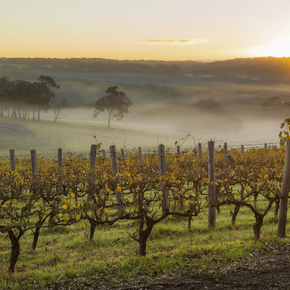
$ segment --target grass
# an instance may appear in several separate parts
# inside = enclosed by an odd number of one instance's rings
[[[192,230],[187,230],[187,219],[170,217],[154,227],[147,246],[147,257],[138,256],[139,245],[128,235],[138,228],[137,223],[126,221],[120,222],[111,227],[107,226],[99,226],[96,230],[94,241],[89,241],[89,225],[85,223],[82,227],[77,225],[66,227],[45,228],[41,230],[38,246],[34,253],[31,248],[33,238],[32,233],[25,234],[21,241],[21,253],[16,267],[16,271],[11,277],[7,272],[10,255],[10,244],[6,235],[0,234],[0,289],[41,289],[55,285],[63,280],[88,279],[98,282],[109,282],[116,286],[123,280],[144,279],[150,281],[151,277],[165,273],[169,273],[191,269],[193,273],[201,273],[207,269],[231,264],[240,259],[245,259],[257,249],[262,249],[266,244],[289,243],[288,237],[280,241],[276,238],[277,226],[277,221],[272,212],[268,214],[265,218],[260,241],[254,242],[252,225],[255,221],[252,212],[246,208],[242,208],[237,216],[236,226],[232,226],[230,212],[234,207],[224,206],[217,216],[217,229],[208,231],[207,214],[202,214],[192,220]],[[144,140],[151,138],[157,140],[158,134],[152,133],[137,132],[131,127],[126,128],[121,127],[108,130],[104,124],[66,122],[56,123],[47,121],[30,123],[30,128],[39,134],[56,140],[60,138],[64,139],[68,150],[76,151],[80,148],[86,148],[89,152],[90,144],[97,142],[93,137],[96,133],[98,142],[102,142],[105,148],[113,143],[121,147],[128,136],[139,140],[138,144],[146,144]]]
[[[116,145],[118,149],[126,147],[129,150],[141,146],[144,151],[151,149],[162,142],[173,147],[176,140],[184,137],[184,133],[172,132],[172,128],[167,130],[158,128],[153,128],[149,126],[139,126],[132,124],[127,124],[123,122],[114,122],[111,129],[107,129],[107,122],[91,121],[83,121],[61,120],[55,123],[50,119],[44,119],[38,122],[30,121],[24,121],[29,125],[29,129],[35,131],[38,139],[51,140],[50,148],[44,148],[44,145],[36,145],[36,139],[30,138],[24,147],[23,142],[19,142],[22,136],[16,136],[10,142],[14,148],[8,148],[4,147],[0,148],[0,154],[7,156],[10,149],[16,149],[16,154],[21,152],[29,154],[29,150],[34,149],[41,154],[51,154],[57,152],[58,144],[59,139],[64,143],[63,152],[69,151],[73,153],[89,153],[91,144],[102,143],[101,149],[108,150],[109,146]],[[15,122],[13,119],[7,118],[8,121]],[[12,138],[8,133],[7,137]],[[1,137],[5,139],[4,135]]]
[[[236,222],[236,226],[232,226],[230,220],[230,206],[221,207],[221,213],[217,215],[217,226],[215,230],[209,230],[207,224],[207,214],[203,214],[193,219],[191,231],[187,230],[187,219],[170,217],[154,227],[152,234],[149,239],[147,247],[147,257],[138,256],[138,244],[127,235],[136,228],[137,224],[129,221],[120,222],[111,227],[106,225],[98,227],[93,241],[89,241],[89,225],[85,223],[82,227],[78,225],[68,227],[42,228],[38,246],[35,252],[31,250],[31,246],[33,238],[30,234],[24,236],[21,241],[21,253],[13,276],[8,275],[7,270],[9,262],[10,252],[9,241],[5,235],[0,236],[1,261],[0,272],[0,289],[7,289],[42,289],[58,283],[58,281],[66,280],[70,281],[76,278],[91,279],[96,282],[105,281],[117,285],[121,280],[147,279],[163,273],[192,269],[192,273],[201,273],[206,269],[223,265],[229,265],[235,261],[246,258],[257,249],[262,249],[266,244],[289,243],[288,237],[281,241],[276,238],[277,221],[272,212],[266,216],[260,241],[254,243],[252,226],[254,218],[251,212],[245,208],[241,209]]]

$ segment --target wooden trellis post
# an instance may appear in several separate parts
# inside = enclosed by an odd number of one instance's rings
[[[198,147],[199,159],[201,162],[202,158],[202,144],[200,143],[198,143]]]
[[[60,176],[62,172],[62,148],[59,148],[58,151],[58,170]]]
[[[117,173],[119,173],[117,161],[116,151],[116,147],[117,146],[114,145],[110,146],[110,155],[111,165],[113,173],[114,181],[117,185],[120,184],[120,179],[117,175]],[[122,191],[118,191],[118,189],[116,189],[115,192],[117,207],[118,210],[120,215],[122,215],[124,210],[123,193]]]
[[[214,141],[209,141],[208,144],[208,177],[209,181],[208,188],[208,202],[209,206],[208,211],[208,224],[210,228],[215,228],[216,224],[216,208],[217,207],[213,206],[216,201],[216,197],[215,178],[215,174],[214,153]]]
[[[285,163],[283,180],[281,192],[281,197],[279,213],[278,228],[278,236],[281,237],[285,237],[286,231],[287,215],[287,211],[288,197],[290,186],[290,139],[287,139],[286,144],[286,152]]]
[[[158,151],[159,167],[159,174],[161,177],[166,173],[166,169],[165,150],[165,146],[162,144],[161,143],[158,147]],[[168,211],[169,209],[169,204],[168,199],[169,187],[167,182],[165,182],[164,188],[162,196],[162,207],[163,215],[167,209]]]
[[[89,166],[88,179],[88,192],[87,200],[90,201],[92,197],[92,194],[94,186],[94,171],[96,156],[97,149],[97,145],[93,144],[92,143],[89,156],[90,158]]]
[[[142,165],[142,152],[141,147],[138,147],[139,157],[139,164]]]
[[[125,149],[121,148],[121,155],[122,161],[125,161],[125,157],[124,150]]]
[[[227,159],[227,142],[225,142],[224,145],[224,160],[226,163]]]
[[[15,153],[15,150],[13,149],[11,150],[10,151],[10,158],[11,166],[11,170],[14,171],[16,170]]]
[[[180,146],[178,144],[177,149],[177,154],[180,155]]]
[[[31,150],[31,166],[33,175],[35,180],[37,179],[37,161],[36,150]]]

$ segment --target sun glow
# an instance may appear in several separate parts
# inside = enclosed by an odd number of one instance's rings
[[[283,41],[281,42],[277,42],[270,44],[262,46],[256,47],[250,50],[250,54],[256,56],[265,56],[284,57],[289,57],[290,55],[290,41]]]

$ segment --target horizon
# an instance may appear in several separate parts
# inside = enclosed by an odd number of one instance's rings
[[[148,62],[212,62],[225,61],[241,59],[247,59],[268,58],[273,58],[277,59],[290,58],[290,56],[283,56],[279,57],[273,56],[268,56],[248,57],[238,57],[234,58],[216,59],[200,59],[196,60],[192,59],[185,60],[175,59],[164,60],[158,59],[143,59],[145,58],[137,59],[119,59],[115,58],[115,59],[111,58],[93,57],[12,57],[0,56],[0,59],[49,59],[66,60],[81,59],[98,59],[105,60],[118,61],[123,62],[121,61],[138,62],[143,62],[141,61]]]

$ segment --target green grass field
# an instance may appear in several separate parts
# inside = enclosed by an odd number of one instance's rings
[[[156,147],[161,143],[174,147],[174,142],[185,136],[185,132],[174,132],[171,128],[162,127],[144,126],[142,127],[137,125],[122,123],[123,122],[114,123],[110,129],[107,128],[107,122],[62,120],[56,123],[49,119],[45,119],[39,122],[27,121],[17,121],[21,124],[26,123],[29,129],[36,133],[36,136],[30,137],[24,143],[23,138],[27,137],[25,132],[11,136],[11,133],[4,132],[1,137],[5,140],[5,135],[10,138],[8,145],[0,146],[0,154],[4,156],[8,155],[10,149],[15,149],[19,153],[29,155],[29,150],[34,149],[41,154],[56,154],[57,148],[62,147],[64,152],[81,153],[88,153],[90,149],[91,144],[102,143],[101,149],[108,150],[109,146],[116,145],[118,149],[126,147],[129,151],[141,146],[144,151],[151,150]],[[193,140],[187,144],[193,146]],[[10,122],[17,122],[10,119],[6,119]]]
[[[92,281],[89,283],[110,283],[117,286],[122,281],[132,281],[137,278],[149,282],[154,276],[191,269],[193,274],[224,266],[233,267],[234,263],[241,259],[245,259],[258,253],[266,255],[271,253],[266,251],[268,245],[285,244],[290,242],[289,237],[280,240],[276,237],[277,227],[277,220],[272,212],[266,216],[260,241],[254,242],[252,226],[254,222],[253,214],[247,208],[242,208],[239,212],[235,226],[231,226],[230,206],[223,206],[217,217],[217,226],[215,230],[208,230],[207,213],[200,215],[193,219],[191,231],[187,229],[187,219],[172,217],[166,219],[161,223],[155,226],[148,242],[146,258],[138,255],[138,244],[128,235],[137,229],[137,223],[131,222],[120,222],[112,226],[98,226],[93,241],[89,241],[89,226],[86,222],[81,226],[77,225],[42,229],[35,253],[31,248],[33,236],[28,234],[21,239],[21,252],[14,275],[9,275],[7,271],[10,254],[9,240],[2,234],[0,238],[1,260],[0,283],[1,289],[42,289],[47,288],[65,280],[68,286],[75,278]]]

